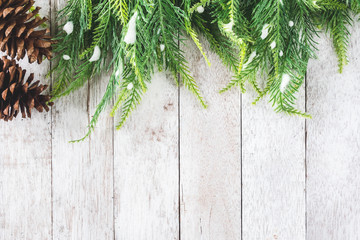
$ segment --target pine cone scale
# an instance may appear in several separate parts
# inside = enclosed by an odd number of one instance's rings
[[[0,47],[1,51],[5,51],[11,58],[23,59],[27,54],[30,63],[36,62],[41,63],[44,55],[47,59],[51,59],[52,42],[49,29],[37,29],[48,20],[46,17],[40,18],[38,14],[41,8],[37,6],[33,11],[29,12],[35,2],[32,0],[23,0],[19,1],[0,1]]]
[[[8,89],[5,89],[2,93],[2,98],[5,102],[7,95]]]
[[[5,18],[9,15],[14,11],[14,8],[8,8],[4,9],[4,11],[2,13],[3,18]]]
[[[0,107],[0,119],[7,121],[11,120],[17,116],[20,111],[23,118],[31,118],[32,110],[35,108],[38,112],[49,111],[49,106],[53,105],[49,102],[51,98],[49,95],[40,95],[47,89],[48,85],[42,85],[39,80],[32,83],[35,74],[31,73],[25,82],[25,72],[27,71],[21,69],[18,64],[16,64],[15,60],[10,60],[3,56],[0,60],[0,90],[1,94]]]

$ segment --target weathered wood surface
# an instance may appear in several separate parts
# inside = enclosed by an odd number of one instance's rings
[[[232,75],[222,65],[215,54],[207,52],[209,59],[212,63],[211,69],[206,63],[202,55],[191,41],[187,41],[187,46],[183,47],[190,62],[190,69],[198,84],[208,105],[208,109],[203,109],[198,101],[188,90],[181,88],[180,103],[180,181],[181,239],[187,240],[196,239],[211,239],[234,240],[241,239],[241,166],[240,111],[240,95],[238,91],[233,91],[220,95],[219,90],[225,86]]]
[[[67,96],[53,108],[52,154],[53,198],[53,237],[59,239],[111,239],[113,234],[112,181],[112,161],[113,155],[111,141],[112,143],[112,120],[102,116],[97,127],[98,131],[90,138],[83,142],[75,144],[68,143],[69,141],[81,138],[86,132],[86,128],[92,113],[104,90],[104,86],[92,81],[79,90],[78,94],[74,94]],[[64,1],[56,1],[55,9],[61,9],[64,5]],[[65,129],[70,131],[61,131]],[[96,138],[96,142],[92,141]]]
[[[178,185],[178,159],[179,155],[178,146],[178,91],[173,78],[157,72],[143,100],[146,104],[140,105],[123,128],[115,133],[114,148],[115,216],[115,239],[144,240],[152,239],[159,240],[178,239],[179,234]]]
[[[308,239],[360,239],[360,179],[359,175],[360,169],[360,88],[359,81],[360,77],[359,60],[360,44],[359,40],[360,34],[360,24],[356,23],[353,28],[349,51],[349,65],[344,68],[344,74],[338,74],[336,66],[337,60],[332,51],[330,38],[324,38],[320,39],[319,56],[318,61],[312,61],[308,72],[307,91],[307,109],[313,116],[313,120],[307,122],[307,213]]]
[[[305,239],[305,120],[275,113],[271,110],[271,105],[264,99],[255,106],[251,104],[257,96],[250,89],[247,94],[242,96],[242,178],[243,194],[242,198],[243,208],[243,239]],[[303,93],[299,101],[299,109],[305,109],[305,103]]]
[[[50,239],[52,235],[52,190],[51,171],[52,149],[51,133],[52,129],[51,118],[51,112],[45,113],[39,113],[33,110],[32,115],[32,119],[17,119],[11,122],[5,123],[1,120],[0,127],[0,238],[1,240],[16,239]],[[27,59],[21,60],[21,67],[27,70],[26,78],[32,71],[36,80],[44,80],[44,75],[50,70],[50,64],[46,62],[40,66],[36,64],[29,64]],[[50,18],[50,12],[51,6],[47,0],[37,0],[42,7],[41,14]],[[50,83],[47,78],[44,82]]]
[[[213,66],[209,68],[194,44],[183,45],[191,69],[209,105],[207,110],[202,109],[196,99],[184,88],[176,86],[172,78],[165,73],[157,73],[142,103],[132,115],[121,131],[113,130],[118,118],[113,119],[106,114],[102,116],[93,135],[82,143],[71,144],[67,141],[82,137],[95,108],[105,89],[106,76],[90,82],[79,91],[59,100],[48,114],[34,113],[32,121],[18,119],[8,123],[0,122],[0,240],[84,239],[169,240],[218,239],[227,240],[298,239],[321,240],[360,239],[360,176],[360,89],[357,83],[359,78],[360,24],[355,24],[350,44],[349,63],[342,75],[337,73],[337,63],[329,38],[320,40],[319,60],[311,61],[307,77],[307,85],[300,94],[299,107],[313,114],[312,121],[275,114],[264,100],[256,106],[251,105],[254,95],[251,91],[241,96],[236,89],[221,96],[217,91],[228,82],[230,74],[221,64],[217,57],[206,49]],[[42,7],[42,14],[51,17],[53,27],[55,11],[65,4],[65,0],[36,0]],[[51,83],[45,76],[51,64],[29,65],[22,61],[23,66],[32,70],[39,79]]]

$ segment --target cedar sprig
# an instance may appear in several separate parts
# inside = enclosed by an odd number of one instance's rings
[[[86,137],[92,132],[101,113],[113,98],[116,100],[110,115],[120,112],[120,119],[116,128],[121,128],[131,113],[141,101],[142,97],[146,92],[155,71],[171,71],[176,83],[182,84],[198,98],[202,106],[207,107],[195,80],[191,75],[182,47],[188,37],[192,39],[209,64],[206,53],[198,36],[203,35],[210,45],[211,50],[218,54],[224,64],[234,72],[234,76],[221,92],[225,92],[234,87],[238,87],[245,93],[248,83],[259,94],[254,103],[268,95],[275,111],[305,117],[311,116],[296,108],[297,95],[304,82],[309,60],[316,57],[316,40],[321,29],[326,29],[332,37],[335,51],[339,60],[339,72],[348,63],[347,50],[349,42],[349,28],[360,11],[360,0],[307,0],[303,1],[291,0],[146,0],[88,0],[84,1],[70,0],[67,5],[60,13],[59,20],[63,22],[71,21],[74,25],[74,32],[68,35],[63,31],[59,31],[55,50],[58,62],[53,71],[56,79],[53,93],[56,98],[66,95],[82,86],[100,73],[107,72],[111,75],[105,92],[90,123]],[[90,61],[97,53],[96,61]]]
[[[115,102],[111,115],[120,112],[120,120],[117,125],[118,129],[122,127],[131,113],[141,101],[142,97],[146,92],[155,71],[167,71],[171,72],[176,83],[181,83],[198,98],[202,106],[207,107],[205,102],[196,83],[189,70],[187,61],[180,46],[184,39],[190,36],[195,42],[201,52],[206,57],[198,37],[198,31],[194,27],[189,9],[192,5],[192,1],[152,0],[137,0],[133,1],[121,0],[102,0],[98,1],[92,0],[82,1],[70,0],[64,9],[60,11],[58,19],[63,23],[57,36],[58,43],[55,47],[57,64],[52,71],[55,76],[56,81],[53,88],[53,94],[55,99],[66,95],[78,89],[91,79],[104,72],[111,72],[108,85],[103,97],[98,106],[89,125],[88,131],[82,140],[86,138],[94,129],[101,113],[113,98]],[[73,24],[73,31],[70,35],[61,29],[70,20]],[[136,42],[129,41],[128,31],[136,31]],[[90,61],[96,49],[100,49],[101,53],[98,59],[94,61]],[[213,41],[213,46],[219,49],[224,46]]]

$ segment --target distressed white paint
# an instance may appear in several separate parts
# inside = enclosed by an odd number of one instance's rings
[[[240,96],[238,91],[228,92],[220,96],[219,91],[231,78],[231,74],[223,67],[215,54],[208,52],[209,58],[213,66],[209,68],[200,52],[192,42],[188,41],[184,47],[185,54],[190,63],[190,68],[209,106],[208,109],[203,109],[195,97],[186,88],[181,88],[180,107],[180,168],[181,190],[180,194],[181,200],[181,239],[185,240],[200,239],[211,239],[234,240],[241,239],[241,187],[240,122]],[[204,49],[210,49],[206,43]]]
[[[261,101],[255,106],[251,104],[256,96],[250,89],[247,94],[242,96],[242,142],[243,152],[242,156],[243,214],[243,239],[286,239],[301,240],[305,239],[305,130],[305,120],[300,118],[292,117],[274,113],[267,98]],[[304,100],[301,96],[299,108],[304,109]]]
[[[102,116],[92,137],[81,143],[71,144],[67,141],[84,136],[88,122],[105,89],[107,77],[93,81],[79,91],[57,101],[50,114],[34,112],[32,121],[18,119],[8,123],[0,122],[0,239],[75,239],[141,239],[207,239],[260,239],[302,239],[316,240],[339,239],[357,239],[360,235],[360,193],[359,189],[360,153],[360,96],[358,63],[360,24],[356,24],[351,41],[349,54],[350,62],[342,75],[336,73],[337,63],[329,40],[320,40],[319,60],[311,61],[307,77],[307,108],[314,118],[307,121],[307,137],[304,119],[276,115],[265,101],[252,107],[252,91],[242,96],[242,111],[239,92],[235,90],[222,95],[216,93],[231,77],[214,54],[208,53],[213,66],[209,68],[193,43],[184,48],[192,70],[209,105],[207,110],[202,109],[194,96],[182,87],[180,97],[171,77],[157,73],[143,101],[121,131],[113,131],[113,120],[106,113]],[[50,66],[46,62],[40,66],[22,61],[23,66],[35,72],[36,76],[44,82],[50,81],[44,77]],[[42,15],[50,12],[49,0],[37,0],[37,5],[42,6]],[[55,10],[66,0],[51,0],[53,25]],[[304,92],[300,96],[299,107],[304,108]]]
[[[53,150],[53,230],[55,239],[97,239],[108,240],[113,239],[113,166],[113,149],[112,144],[113,134],[112,119],[106,114],[101,116],[97,125],[95,133],[88,139],[80,143],[71,143],[67,141],[78,139],[84,136],[87,125],[93,113],[105,90],[107,77],[101,79],[95,79],[74,94],[64,97],[61,101],[57,101],[56,105],[53,109],[53,138],[52,142]],[[65,2],[60,2],[61,6]]]
[[[79,95],[75,94],[66,97],[54,107],[53,124],[53,203],[54,213],[53,215],[54,235],[61,239],[113,239],[113,149],[112,142],[113,136],[112,119],[106,114],[100,117],[95,133],[88,139],[80,143],[70,143],[67,141],[77,139],[86,133],[86,124],[90,118],[89,113],[92,115],[98,102],[102,96],[106,86],[104,81],[99,80],[97,81],[92,81],[92,85],[89,90],[89,105],[87,106],[88,89],[87,85],[79,91]],[[69,116],[73,116],[68,122]],[[61,129],[67,129],[63,132]]]
[[[337,73],[337,60],[332,48],[330,49],[331,41],[322,34],[320,42],[319,60],[311,62],[308,73],[307,90],[307,108],[313,116],[313,120],[307,122],[307,164],[308,168],[307,193],[308,239],[358,239],[360,235],[360,176],[360,87],[359,82],[360,76],[359,65],[360,61],[358,57],[360,50],[360,24],[356,22],[350,41],[349,56],[350,64],[344,68],[344,74]]]
[[[0,121],[0,232],[0,239],[50,239],[52,235],[51,212],[51,113],[38,113],[35,109],[32,113],[32,119],[21,119],[21,114],[16,119],[11,122],[7,122]],[[35,80],[40,80],[45,84],[50,84],[50,80],[44,77],[49,70],[50,63],[46,60],[40,67],[37,63],[29,64],[26,56],[20,63],[22,68],[27,70],[26,78],[30,72],[34,72]],[[47,0],[38,0],[37,5],[42,7],[39,13],[45,16],[49,16],[50,8]]]
[[[161,240],[178,239],[179,234],[178,201],[178,92],[173,78],[162,73],[157,73],[154,77],[148,91],[143,98],[143,103],[133,113],[121,130],[115,132],[114,149],[115,219],[115,239],[138,240]]]

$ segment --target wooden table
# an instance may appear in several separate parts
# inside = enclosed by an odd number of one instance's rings
[[[319,59],[311,61],[306,79],[306,83],[299,96],[299,108],[313,114],[312,120],[275,114],[265,99],[256,106],[250,105],[255,96],[252,90],[242,96],[237,89],[221,95],[217,93],[229,80],[231,75],[221,64],[218,58],[205,47],[212,65],[208,67],[198,50],[190,41],[184,49],[193,73],[209,105],[205,111],[193,96],[182,87],[178,88],[168,73],[156,73],[150,88],[140,105],[120,131],[113,130],[117,120],[103,114],[92,137],[81,143],[71,144],[67,141],[82,137],[97,104],[105,89],[107,76],[90,81],[81,90],[59,100],[48,114],[34,113],[32,121],[17,119],[12,122],[0,124],[0,240],[30,239],[117,240],[211,240],[265,240],[272,239],[347,240],[360,239],[360,58],[360,23],[353,27],[349,53],[350,63],[343,74],[337,73],[337,61],[328,36],[319,40]],[[66,0],[37,0],[37,5],[42,6],[42,13],[50,18],[54,27],[56,11]],[[26,61],[21,64],[34,72],[37,78],[47,82],[52,81],[44,77],[50,68],[50,63],[27,65]]]

